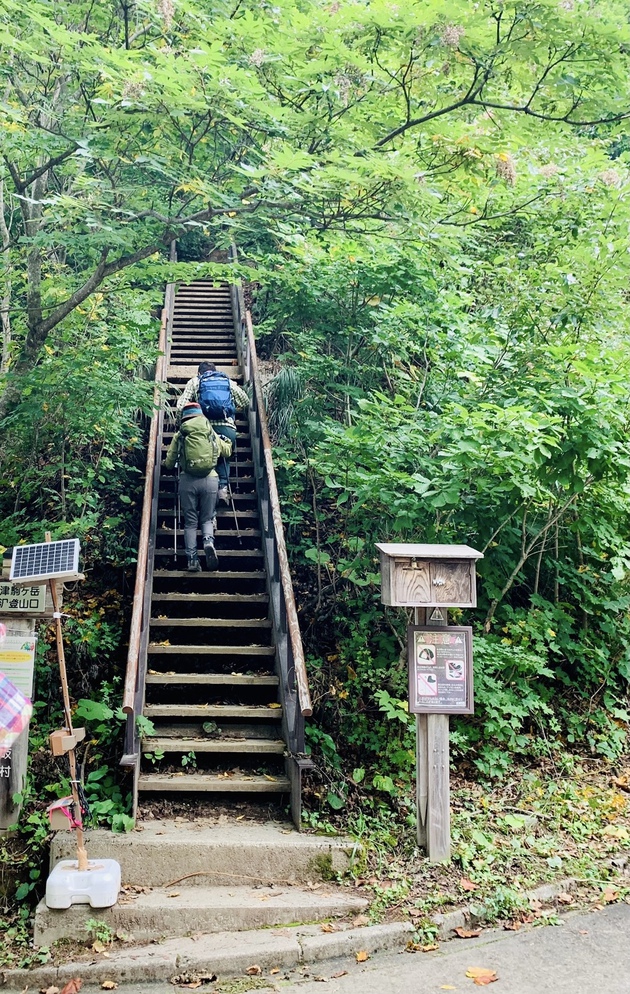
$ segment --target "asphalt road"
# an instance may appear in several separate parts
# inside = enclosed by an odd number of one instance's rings
[[[480,988],[465,975],[469,967],[485,967],[497,972],[497,980],[486,988],[495,994],[630,994],[630,905],[618,904],[596,912],[568,915],[561,926],[529,927],[523,931],[488,930],[477,939],[453,940],[442,944],[436,952],[382,954],[361,965],[350,959],[331,961],[272,979],[282,994],[440,994],[445,990],[472,993]],[[168,984],[121,984],[123,994],[174,994],[177,989]],[[210,993],[214,986],[199,987],[199,994]],[[340,978],[332,975],[345,970]]]

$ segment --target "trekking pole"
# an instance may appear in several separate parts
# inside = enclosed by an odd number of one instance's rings
[[[180,509],[179,486],[180,468],[178,462],[177,466],[176,489],[174,503],[174,547],[175,569],[177,568],[177,536],[178,524]]]

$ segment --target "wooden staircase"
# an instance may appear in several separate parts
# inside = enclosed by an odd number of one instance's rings
[[[239,289],[200,281],[168,291],[163,322],[166,342],[162,378],[168,386],[168,400],[155,425],[155,461],[149,493],[145,491],[146,545],[144,577],[140,554],[135,598],[137,646],[132,623],[125,703],[129,716],[124,764],[134,769],[134,795],[220,795],[290,795],[293,817],[299,828],[301,770],[310,764],[304,753],[303,716],[310,713],[310,699],[296,670],[304,665],[282,537],[278,535],[279,515],[268,439],[251,323],[245,314]],[[215,541],[220,566],[216,572],[187,573],[182,524],[177,511],[177,473],[161,466],[175,428],[174,408],[177,397],[202,360],[209,360],[239,383],[250,380],[252,410],[237,414],[238,439],[231,463],[232,505],[218,507]],[[153,729],[134,719],[140,714],[152,723]]]

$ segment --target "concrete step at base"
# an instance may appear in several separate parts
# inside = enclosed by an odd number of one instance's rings
[[[128,889],[113,908],[96,910],[84,905],[75,905],[64,911],[48,909],[43,901],[38,906],[35,917],[34,941],[36,946],[48,946],[59,938],[82,940],[86,934],[85,921],[96,917],[114,930],[132,935],[136,941],[184,935],[199,932],[237,931],[298,922],[311,922],[346,916],[362,911],[369,902],[353,895],[350,891],[328,885],[314,891],[290,885],[270,887],[233,886],[227,887],[187,887],[174,884],[169,888],[156,888],[142,894]]]
[[[193,821],[152,819],[138,822],[136,829],[128,833],[113,833],[104,829],[91,829],[86,832],[86,844],[90,858],[110,858],[120,862],[124,883],[151,886],[163,886],[182,874],[192,874],[186,881],[186,886],[227,886],[249,884],[303,884],[321,881],[323,876],[347,871],[358,844],[343,838],[327,838],[298,832],[288,823],[246,823],[224,818],[219,822],[205,818]],[[61,830],[54,835],[51,845],[50,869],[61,859],[74,858],[76,854],[74,833]]]

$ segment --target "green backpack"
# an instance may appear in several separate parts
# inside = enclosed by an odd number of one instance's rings
[[[205,477],[213,470],[216,465],[219,453],[218,446],[214,438],[210,425],[205,417],[195,417],[184,421],[180,430],[183,446],[183,452],[182,467],[183,471],[197,477]]]

